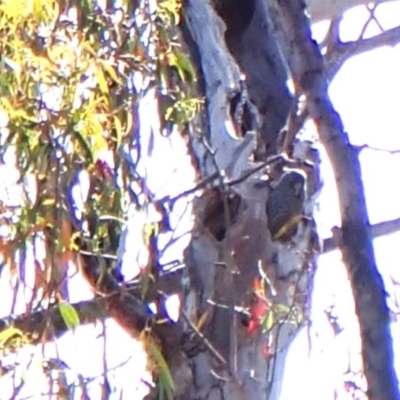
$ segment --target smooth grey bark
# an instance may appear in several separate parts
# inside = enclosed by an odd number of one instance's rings
[[[184,304],[187,322],[183,322],[183,346],[193,377],[192,385],[179,391],[176,398],[189,399],[265,399],[271,391],[275,380],[280,383],[274,367],[297,328],[286,318],[278,317],[269,337],[273,339],[269,356],[265,354],[267,336],[258,331],[249,334],[240,312],[232,312],[233,305],[246,309],[251,307],[254,296],[254,279],[260,276],[260,267],[271,282],[266,294],[273,303],[300,308],[304,306],[314,254],[314,230],[311,222],[312,200],[318,177],[313,168],[304,172],[309,178],[307,196],[306,219],[299,223],[297,234],[288,242],[283,243],[272,240],[267,228],[266,206],[269,189],[261,177],[266,169],[241,180],[248,171],[260,165],[267,155],[272,156],[279,152],[278,134],[289,115],[291,100],[286,84],[287,74],[285,64],[272,32],[272,27],[264,2],[260,0],[245,2],[209,2],[202,0],[186,0],[184,4],[185,23],[199,61],[207,109],[206,122],[203,126],[203,138],[192,137],[192,145],[198,159],[200,177],[204,179],[217,172],[214,182],[194,204],[196,221],[192,241],[186,253],[186,261],[189,273]],[[280,175],[285,162],[277,162],[270,171],[273,178]],[[204,337],[194,334],[192,326],[202,325],[201,333]],[[241,6],[243,12],[230,13],[229,7]],[[238,117],[237,108],[243,107],[243,115]],[[297,159],[297,166],[302,166],[305,159]],[[233,180],[239,180],[238,184],[230,185]],[[253,10],[250,16],[246,6]],[[247,21],[240,21],[241,14]],[[203,145],[207,141],[208,151]]]

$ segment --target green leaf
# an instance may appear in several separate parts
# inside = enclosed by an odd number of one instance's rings
[[[189,57],[189,56],[178,50],[174,50],[173,54],[170,55],[169,59],[170,65],[176,68],[182,82],[186,82],[187,81],[192,82],[196,81],[196,73],[194,69],[193,65]]]
[[[276,312],[276,313],[285,314],[289,314],[289,313],[291,309],[290,307],[284,304],[276,304],[275,303],[274,308]]]
[[[84,135],[83,136],[79,130],[80,129],[74,129],[72,132],[77,141],[82,147],[84,151],[85,151],[90,163],[93,163],[94,159],[94,155],[93,155],[91,147],[89,143],[86,139]]]
[[[173,400],[173,394],[175,389],[175,385],[169,367],[160,351],[154,343],[150,343],[149,346],[150,352],[152,356],[158,365],[160,369],[158,377],[158,382],[157,387],[159,396],[157,397],[161,400],[165,398],[169,400]]]
[[[62,301],[58,303],[58,308],[62,318],[64,322],[68,329],[71,329],[76,327],[79,326],[80,322],[79,316],[75,308],[70,304],[64,301]]]
[[[269,310],[266,315],[263,321],[263,331],[265,332],[269,332],[272,328],[275,322],[275,316],[273,311]]]

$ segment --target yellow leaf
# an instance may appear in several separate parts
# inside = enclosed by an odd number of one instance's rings
[[[81,232],[75,232],[71,235],[70,240],[69,248],[73,251],[79,251],[80,247],[77,240],[78,239],[81,237]]]
[[[123,84],[122,83],[120,79],[117,75],[115,70],[111,64],[105,60],[100,60],[100,62],[104,70],[105,70],[112,80],[119,84]]]
[[[37,16],[39,21],[42,22],[52,22],[58,17],[59,13],[59,7],[56,1],[50,0],[34,0],[33,9],[34,14]]]
[[[13,107],[9,101],[6,97],[1,97],[0,100],[1,107],[9,114],[13,111]]]
[[[16,336],[23,337],[24,337],[24,333],[20,330],[14,327],[11,327],[11,326],[0,332],[0,348],[4,346],[9,340]]]
[[[85,41],[86,42],[82,42],[81,47],[82,45],[82,49],[86,51],[92,55],[93,57],[97,58],[98,56],[94,49],[91,46],[89,42]]]
[[[42,203],[43,206],[51,206],[55,204],[55,199],[53,198],[49,198],[45,200]]]
[[[82,114],[83,114],[82,117],[83,121],[86,117],[86,116],[92,113],[103,104],[107,104],[107,100],[105,96],[100,96],[92,100],[91,98],[86,107]],[[81,120],[79,117],[78,120]]]
[[[132,110],[129,109],[127,112],[126,124],[125,131],[125,135],[129,135],[132,131],[133,127],[133,114]]]
[[[121,144],[122,140],[122,135],[123,137],[122,130],[122,125],[120,119],[116,116],[114,116],[114,125],[116,136],[117,144],[117,148],[119,148]]]
[[[171,24],[171,23],[175,25],[179,24],[180,16],[181,2],[178,0],[166,0],[159,3],[158,9],[157,11],[160,17],[163,21],[163,22],[167,24]]]
[[[107,81],[104,74],[102,70],[98,68],[95,72],[96,79],[99,86],[100,90],[103,94],[108,94],[109,90]]]

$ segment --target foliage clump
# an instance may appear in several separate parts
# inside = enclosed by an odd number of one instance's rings
[[[59,302],[60,313],[69,329],[79,324],[79,317],[65,294],[66,270],[82,250],[98,256],[100,265],[107,269],[111,265],[101,260],[105,252],[114,260],[128,204],[136,202],[131,182],[142,178],[136,174],[132,153],[138,147],[136,109],[141,93],[141,82],[150,82],[149,87],[157,88],[161,106],[160,115],[164,122],[182,128],[197,112],[202,102],[194,96],[195,71],[188,57],[181,49],[177,32],[181,9],[180,0],[155,1],[153,9],[147,1],[109,1],[4,0],[0,4],[0,159],[14,175],[14,193],[2,193],[0,197],[0,251],[3,264],[8,266],[13,276],[23,279],[26,269],[35,266],[34,299],[26,309],[41,308],[55,300]],[[28,252],[33,253],[33,260],[28,261]]]
[[[180,2],[176,0],[161,1],[153,11],[145,2],[141,5],[126,1],[112,6],[89,1],[70,3],[47,0],[6,1],[0,5],[0,102],[1,156],[15,159],[14,166],[18,172],[17,184],[22,184],[22,198],[17,200],[18,205],[10,211],[8,201],[3,201],[2,225],[7,227],[1,238],[1,251],[8,264],[16,269],[16,251],[25,251],[26,244],[40,234],[44,237],[47,245],[44,269],[48,272],[57,257],[57,264],[68,262],[77,241],[86,228],[94,241],[89,246],[91,251],[97,251],[102,240],[111,235],[106,226],[98,222],[106,217],[123,220],[127,202],[133,201],[130,184],[135,176],[130,153],[137,144],[135,134],[135,109],[140,93],[138,81],[148,79],[156,86],[161,97],[167,100],[161,114],[169,122],[183,126],[197,111],[200,101],[191,96],[191,84],[195,79],[195,73],[187,56],[181,51],[176,35],[176,27],[180,18]],[[84,210],[86,225],[78,221],[71,199],[71,189],[78,181],[88,194]]]

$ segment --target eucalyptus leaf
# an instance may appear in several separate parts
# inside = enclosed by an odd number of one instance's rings
[[[64,301],[62,301],[58,303],[58,308],[61,316],[64,322],[68,329],[72,329],[80,325],[80,319],[78,314],[75,308],[70,304]]]

